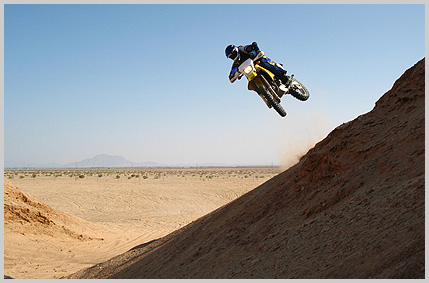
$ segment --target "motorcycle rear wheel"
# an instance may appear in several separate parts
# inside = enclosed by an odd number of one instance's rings
[[[305,86],[295,79],[293,77],[291,84],[289,92],[291,95],[297,99],[302,101],[306,101],[309,97],[309,93]]]

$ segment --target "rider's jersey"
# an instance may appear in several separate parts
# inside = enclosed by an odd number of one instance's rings
[[[238,66],[239,66],[246,60],[250,58],[253,59],[257,54],[257,53],[252,51],[259,51],[259,49],[257,46],[255,47],[252,45],[247,45],[245,46],[238,46],[238,49],[239,55],[234,61],[231,68],[230,74],[229,77],[231,81],[234,76],[234,75],[238,70]]]

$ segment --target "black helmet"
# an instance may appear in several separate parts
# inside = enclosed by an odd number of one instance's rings
[[[228,45],[225,50],[225,53],[226,57],[231,59],[234,60],[239,57],[238,47],[234,45]]]

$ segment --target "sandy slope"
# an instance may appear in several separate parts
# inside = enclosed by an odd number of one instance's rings
[[[23,192],[9,181],[4,180],[4,214],[5,222],[4,226],[5,260],[5,274],[17,278],[53,278],[63,276],[73,270],[79,270],[91,262],[105,259],[116,254],[118,244],[127,241],[123,234],[118,231],[107,229],[103,227],[55,210]]]
[[[229,204],[154,242],[136,247],[128,252],[74,274],[69,278],[425,278],[424,196],[425,182],[424,168],[425,88],[425,64],[423,59],[399,77],[391,90],[382,96],[373,110],[335,129],[304,156],[298,164]]]
[[[27,170],[6,172],[5,177],[12,178],[13,184],[6,179],[4,186],[5,214],[5,274],[17,278],[59,278],[108,259],[125,252],[135,246],[161,237],[208,213],[243,194],[278,173],[278,169],[248,169],[189,169],[185,170],[167,169],[143,170],[147,180],[142,177],[141,170],[119,170],[113,169],[102,172],[98,170],[72,170],[66,173],[62,170],[28,171]],[[139,178],[131,177],[137,173],[141,174]],[[80,174],[85,174],[85,178],[78,178]],[[32,178],[33,173],[38,175]],[[102,173],[102,177],[97,176]]]

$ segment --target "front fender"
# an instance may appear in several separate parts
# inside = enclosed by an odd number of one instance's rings
[[[271,72],[268,70],[264,68],[259,65],[255,65],[255,69],[257,70],[257,74],[259,74],[251,81],[254,81],[257,87],[259,87],[262,85],[264,85],[263,81],[261,80],[259,76],[263,75],[261,73],[263,72],[269,76],[272,82],[274,79],[275,75]],[[253,90],[257,91],[249,81],[248,86],[248,90]]]
[[[254,79],[248,82],[248,90],[253,90],[257,92],[258,92],[258,90],[254,88],[254,85],[259,88],[259,87],[264,84],[263,83],[261,79],[260,78],[260,74],[258,74]]]
[[[275,75],[270,71],[265,68],[264,68],[259,65],[255,65],[255,68],[259,73],[262,72],[266,73],[270,77],[273,82],[274,80]]]

